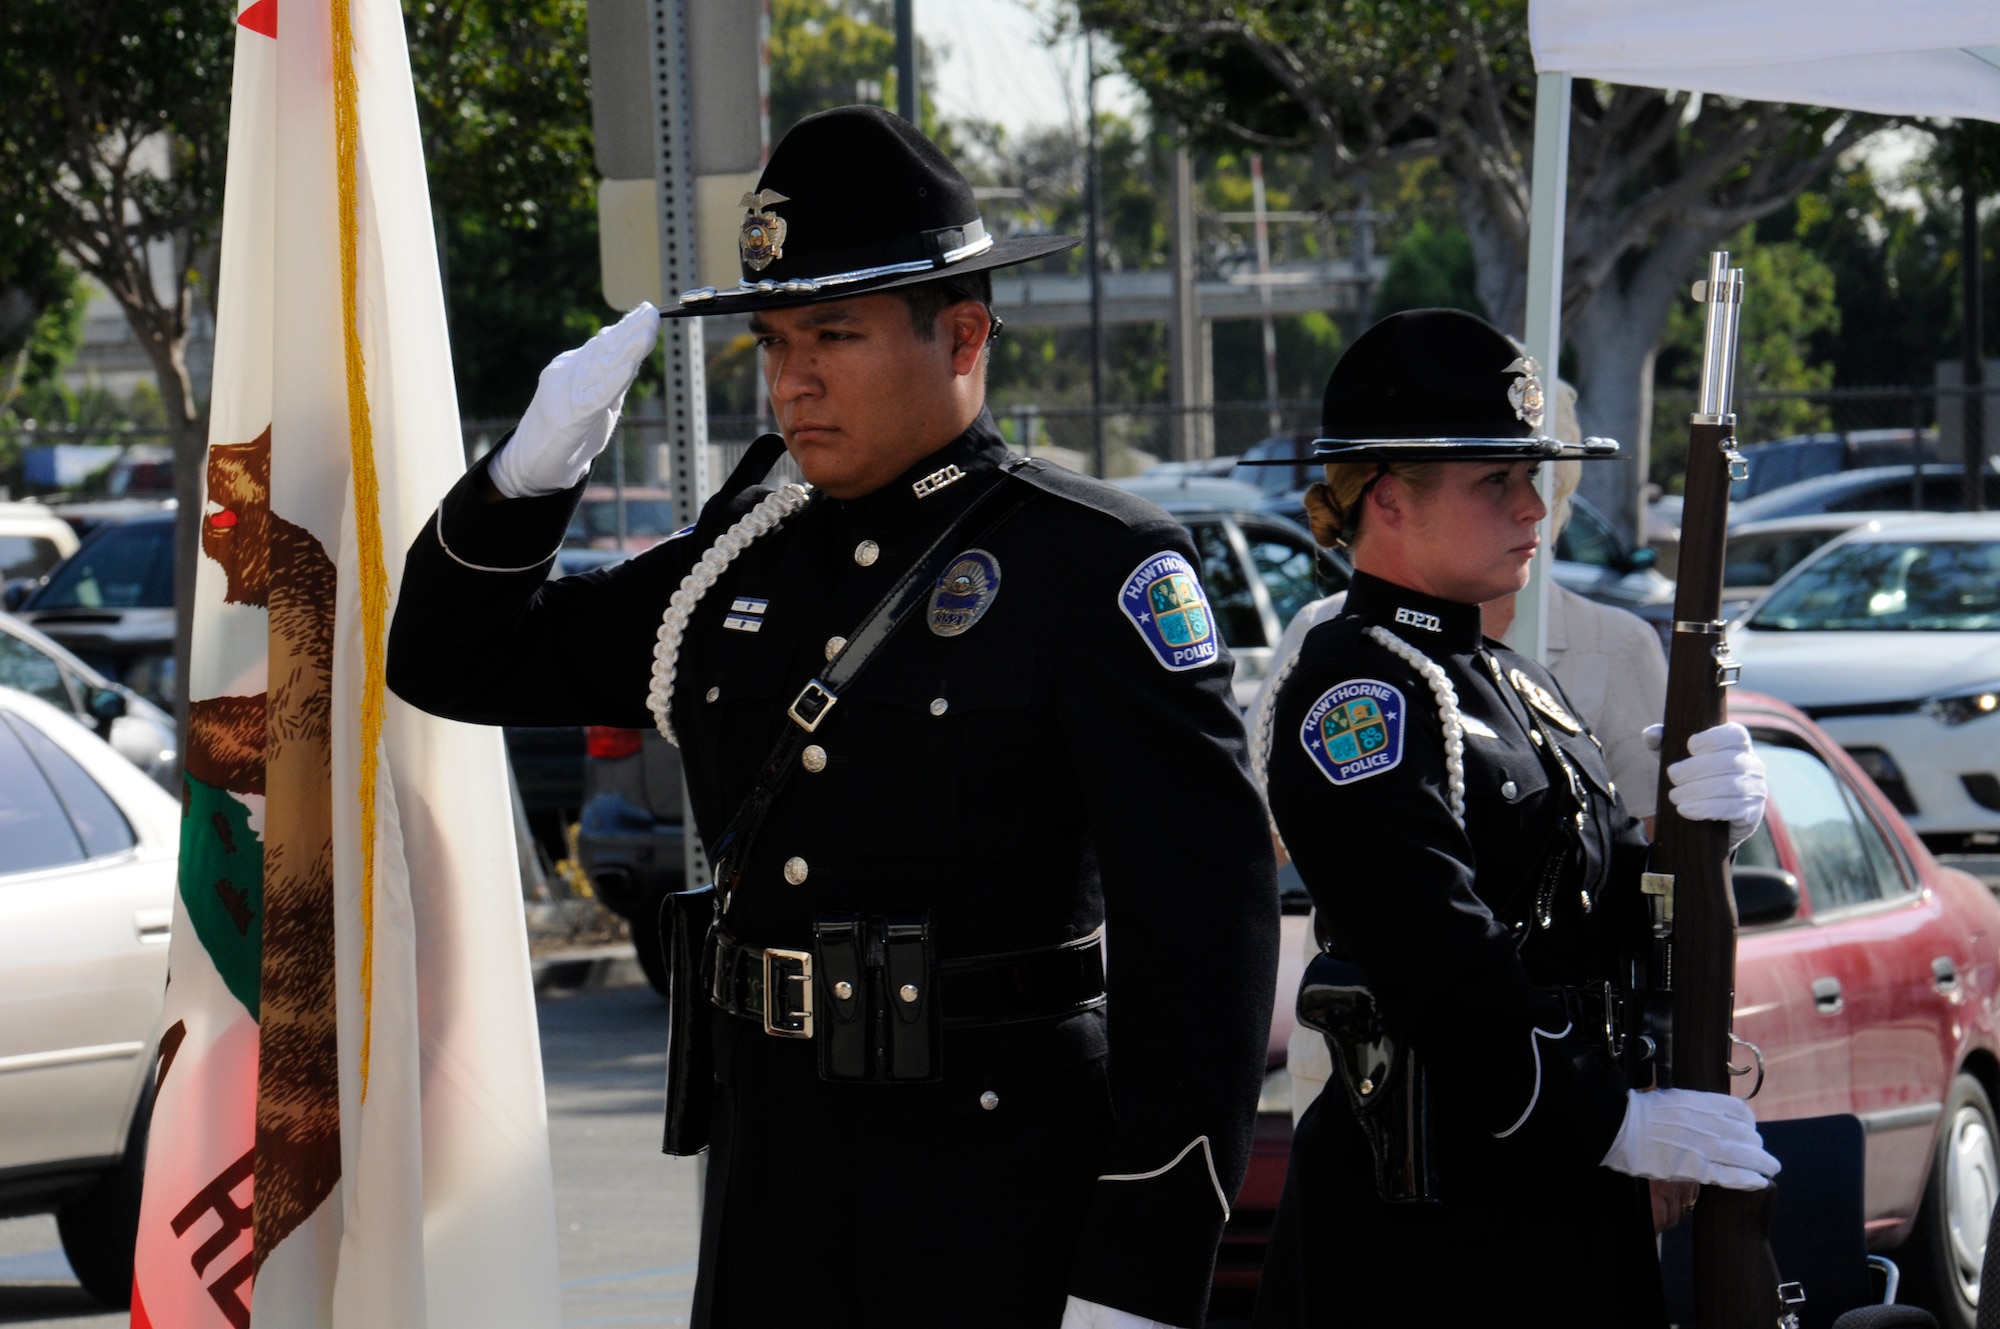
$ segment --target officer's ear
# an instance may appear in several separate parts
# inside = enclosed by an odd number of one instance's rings
[[[974,299],[966,299],[947,307],[939,314],[948,342],[953,370],[959,377],[977,372],[993,326],[993,316],[984,304]]]

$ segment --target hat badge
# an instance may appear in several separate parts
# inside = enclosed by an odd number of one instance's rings
[[[739,203],[748,212],[739,231],[739,249],[743,263],[753,272],[760,272],[773,261],[782,257],[788,229],[786,220],[768,211],[771,206],[788,200],[787,196],[769,189],[743,195]]]
[[[1540,366],[1534,357],[1518,357],[1501,372],[1519,375],[1507,387],[1508,399],[1518,418],[1528,424],[1530,428],[1539,431],[1543,425],[1545,404],[1542,384],[1539,376]]]

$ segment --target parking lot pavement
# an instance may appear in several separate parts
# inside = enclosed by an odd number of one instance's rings
[[[698,1232],[697,1163],[664,1157],[659,1151],[664,1069],[664,1005],[629,964],[594,969],[590,981],[608,984],[575,988],[545,987],[538,1002],[550,1119],[565,1326],[674,1326],[688,1323]],[[39,1325],[54,1329],[124,1329],[128,1316],[104,1311],[77,1286],[60,1249],[54,1219],[44,1216],[0,1222],[0,1325]]]

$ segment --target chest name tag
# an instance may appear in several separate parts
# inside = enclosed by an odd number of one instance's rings
[[[1193,669],[1216,660],[1221,646],[1210,606],[1193,568],[1182,555],[1167,550],[1142,562],[1127,578],[1118,593],[1118,605],[1164,668],[1177,672]]]
[[[1509,671],[1508,680],[1518,693],[1536,710],[1570,734],[1583,733],[1583,725],[1566,711],[1551,692],[1528,677],[1518,667]]]
[[[1400,690],[1372,678],[1346,681],[1324,692],[1308,710],[1299,738],[1307,753],[1332,783],[1343,786],[1387,771],[1398,765],[1402,754],[1406,707]]]
[[[968,631],[977,623],[997,597],[1001,576],[997,559],[985,550],[973,549],[958,554],[938,579],[929,599],[928,622],[931,633],[943,637],[955,637]]]

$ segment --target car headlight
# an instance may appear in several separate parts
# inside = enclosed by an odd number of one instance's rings
[[[1949,695],[1931,698],[1923,703],[1922,710],[1943,725],[1958,726],[2000,712],[2000,681],[1984,684]]]

